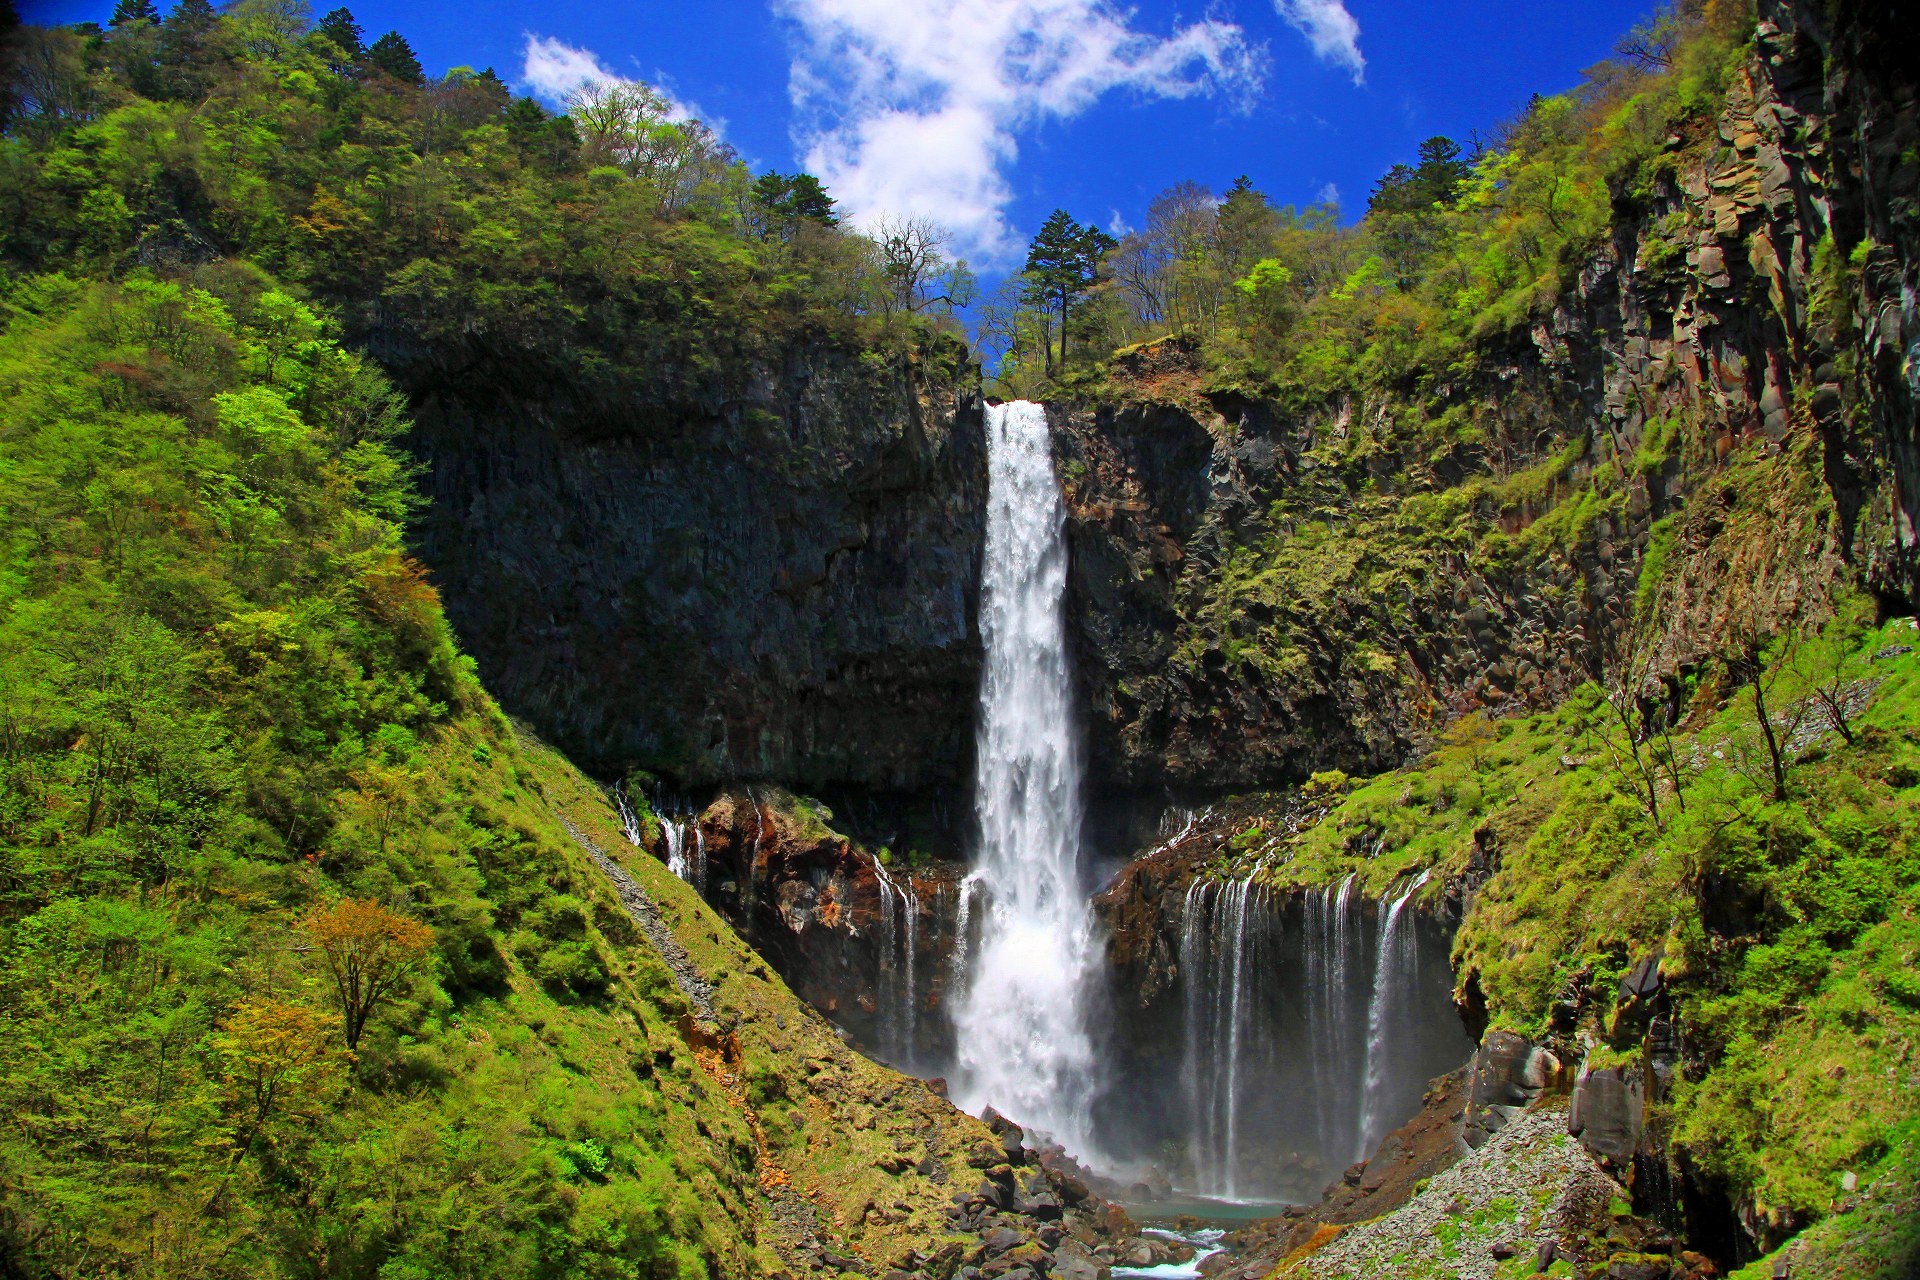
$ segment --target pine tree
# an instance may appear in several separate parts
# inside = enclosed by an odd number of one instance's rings
[[[425,74],[417,57],[407,41],[395,31],[389,31],[378,39],[367,52],[367,62],[401,84],[418,87],[425,84]]]
[[[1055,209],[1031,244],[1024,270],[1028,281],[1024,300],[1046,312],[1059,314],[1060,328],[1059,365],[1064,368],[1067,358],[1067,329],[1073,303],[1094,285],[1103,256],[1117,245],[1113,238],[1091,225],[1081,225],[1063,209]],[[1054,366],[1050,342],[1046,353],[1049,374]]]
[[[753,198],[768,212],[771,221],[785,239],[800,222],[810,221],[826,227],[838,226],[839,219],[834,210],[835,201],[813,175],[806,173],[783,174],[771,170],[758,178],[753,185]]]
[[[331,43],[349,61],[360,58],[366,53],[362,29],[348,9],[341,7],[328,12],[315,27],[315,34]]]
[[[160,17],[151,0],[119,0],[108,25],[117,28],[134,21],[142,21],[157,26],[160,22]]]
[[[177,99],[193,100],[204,96],[215,80],[217,67],[224,57],[221,22],[208,0],[179,0],[161,25],[159,49],[163,83],[169,95]]]
[[[1216,214],[1216,241],[1220,259],[1219,266],[1229,279],[1237,279],[1257,261],[1268,254],[1279,228],[1279,216],[1265,195],[1254,187],[1247,175],[1240,175],[1221,202]]]

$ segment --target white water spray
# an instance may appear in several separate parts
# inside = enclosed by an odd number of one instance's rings
[[[1374,984],[1369,1007],[1365,1081],[1357,1141],[1361,1157],[1368,1156],[1384,1134],[1386,1093],[1388,1088],[1388,1047],[1400,1005],[1409,997],[1404,989],[1414,981],[1413,969],[1418,959],[1414,941],[1402,924],[1403,909],[1427,882],[1431,871],[1424,871],[1384,910],[1376,956]]]
[[[976,811],[982,836],[976,893],[966,900],[978,917],[978,937],[954,1016],[961,1106],[976,1113],[988,1105],[1086,1157],[1094,1059],[1084,1005],[1093,958],[1093,927],[1077,869],[1082,827],[1081,765],[1073,720],[1064,613],[1067,561],[1062,504],[1043,406],[1016,402],[987,408],[989,496],[981,607],[985,654],[977,751]]]

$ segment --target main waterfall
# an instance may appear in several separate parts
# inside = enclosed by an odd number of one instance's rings
[[[963,990],[956,1004],[957,1100],[971,1112],[989,1105],[1084,1156],[1090,1150],[1088,1122],[1093,1084],[1093,1055],[1085,1009],[1094,949],[1092,920],[1078,873],[1082,826],[1081,765],[1074,724],[1064,614],[1066,576],[1065,513],[1053,465],[1047,420],[1040,404],[1017,402],[987,408],[989,499],[982,586],[982,626],[985,654],[977,748],[976,807],[981,843],[969,907],[979,938],[968,950]]]

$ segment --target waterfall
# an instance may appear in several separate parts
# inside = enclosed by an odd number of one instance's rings
[[[1403,909],[1429,878],[1430,872],[1424,871],[1383,910],[1376,956],[1373,987],[1368,1013],[1365,1079],[1357,1143],[1362,1156],[1369,1155],[1384,1133],[1383,1126],[1389,1118],[1385,1113],[1389,1052],[1399,1008],[1417,978],[1418,955],[1409,931],[1401,925]]]
[[[672,818],[662,815],[660,819],[665,843],[667,847],[667,866],[670,872],[683,880],[688,880],[690,876],[684,849],[685,835],[680,823]]]
[[[1356,1054],[1363,1051],[1356,1019],[1352,1015],[1350,994],[1354,932],[1351,928],[1357,874],[1351,874],[1339,883],[1306,893],[1303,902],[1308,1033],[1319,1147],[1323,1162],[1332,1170],[1343,1168],[1359,1157],[1352,1147],[1354,1105],[1352,1071]]]
[[[971,940],[972,911],[974,899],[981,883],[980,873],[975,871],[965,875],[958,885],[955,924],[950,961],[950,983],[957,990],[964,988],[968,971],[968,959]]]
[[[687,804],[683,798],[671,800],[663,791],[654,798],[653,809],[660,826],[669,871],[704,894],[706,865],[704,834],[694,807]],[[634,847],[645,850],[645,836],[638,812],[623,784],[615,788],[614,797],[625,836]],[[691,836],[692,857],[688,855]]]
[[[1242,1078],[1264,1067],[1274,1045],[1260,1008],[1261,983],[1271,980],[1268,918],[1272,912],[1267,890],[1251,875],[1223,884],[1201,880],[1190,885],[1185,901],[1178,961],[1184,980],[1186,1027],[1182,1077],[1190,1120],[1189,1154],[1193,1169],[1193,1190],[1207,1196],[1236,1201],[1242,1196],[1242,1110],[1250,1092]]]
[[[882,1050],[894,1064],[903,1066],[914,1061],[918,1008],[916,977],[917,926],[920,903],[910,875],[895,881],[887,867],[876,858],[873,863],[879,885],[881,940],[879,963],[879,1019],[882,1037]]]
[[[980,613],[985,652],[977,746],[976,812],[979,826],[978,939],[954,1013],[960,1102],[975,1113],[989,1105],[1085,1156],[1095,1057],[1086,1024],[1085,997],[1094,959],[1092,918],[1078,877],[1081,830],[1080,762],[1073,715],[1064,613],[1067,560],[1063,509],[1043,406],[1017,402],[986,409],[989,493]]]
[[[1309,1198],[1356,1161],[1370,1155],[1385,1131],[1413,1116],[1426,1081],[1459,1065],[1473,1048],[1455,1014],[1445,974],[1423,954],[1439,945],[1430,932],[1424,939],[1412,903],[1429,877],[1403,880],[1377,901],[1364,893],[1356,874],[1334,884],[1287,895],[1267,887],[1261,879],[1271,860],[1258,859],[1230,879],[1199,877],[1186,887],[1175,942],[1182,1019],[1174,1098],[1180,1105],[1166,1113],[1189,1156],[1183,1188],[1199,1196],[1243,1202]],[[1164,1057],[1154,1057],[1152,1069],[1165,1074]]]

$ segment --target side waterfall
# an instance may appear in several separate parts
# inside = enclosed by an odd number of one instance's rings
[[[693,807],[682,800],[670,799],[663,793],[655,798],[653,809],[661,827],[662,840],[666,847],[666,865],[672,873],[704,893],[706,874],[706,853],[704,835]],[[637,848],[645,849],[644,833],[638,812],[622,784],[613,794],[626,839]]]
[[[1235,880],[1197,880],[1185,892],[1177,946],[1184,1038],[1179,1050],[1180,1119],[1188,1158],[1184,1189],[1215,1199],[1264,1201],[1309,1198],[1351,1164],[1370,1155],[1386,1132],[1411,1118],[1427,1081],[1460,1065],[1472,1049],[1453,1009],[1443,966],[1422,964],[1422,951],[1443,945],[1409,907],[1428,877],[1405,881],[1377,901],[1360,894],[1357,877],[1314,890],[1285,895],[1262,885],[1257,869]]]
[[[1308,1022],[1319,1145],[1324,1162],[1344,1168],[1360,1155],[1351,1145],[1353,1126],[1351,1116],[1352,1063],[1363,1048],[1358,1042],[1359,1027],[1350,1012],[1356,931],[1353,927],[1357,875],[1350,875],[1338,884],[1310,892],[1304,899],[1304,936]]]
[[[1404,907],[1431,876],[1425,870],[1383,911],[1368,1016],[1365,1084],[1358,1133],[1358,1149],[1364,1157],[1384,1135],[1388,1118],[1384,1113],[1390,1035],[1407,993],[1417,980],[1418,953],[1401,921]]]
[[[920,902],[910,874],[896,880],[884,864],[875,859],[874,866],[879,884],[881,951],[879,958],[879,993],[882,1051],[894,1065],[905,1066],[914,1062],[918,1018],[916,972]]]
[[[1095,1062],[1084,1009],[1094,958],[1092,918],[1078,877],[1082,825],[1081,766],[1074,725],[1064,611],[1067,565],[1063,504],[1054,470],[1046,414],[1039,404],[1016,402],[986,409],[989,491],[981,611],[985,656],[977,747],[976,807],[981,843],[974,890],[963,899],[978,934],[954,1011],[960,1104],[972,1112],[991,1106],[1081,1155],[1087,1154]]]
[[[1264,1035],[1260,1007],[1262,983],[1270,980],[1273,955],[1269,892],[1250,877],[1230,882],[1197,881],[1188,889],[1178,959],[1181,973],[1190,977],[1185,986],[1187,1039],[1183,1071],[1191,1128],[1192,1190],[1209,1197],[1236,1201],[1242,1195],[1241,1124],[1243,1105],[1257,1101],[1241,1080],[1259,1075],[1275,1045],[1272,1037]]]

